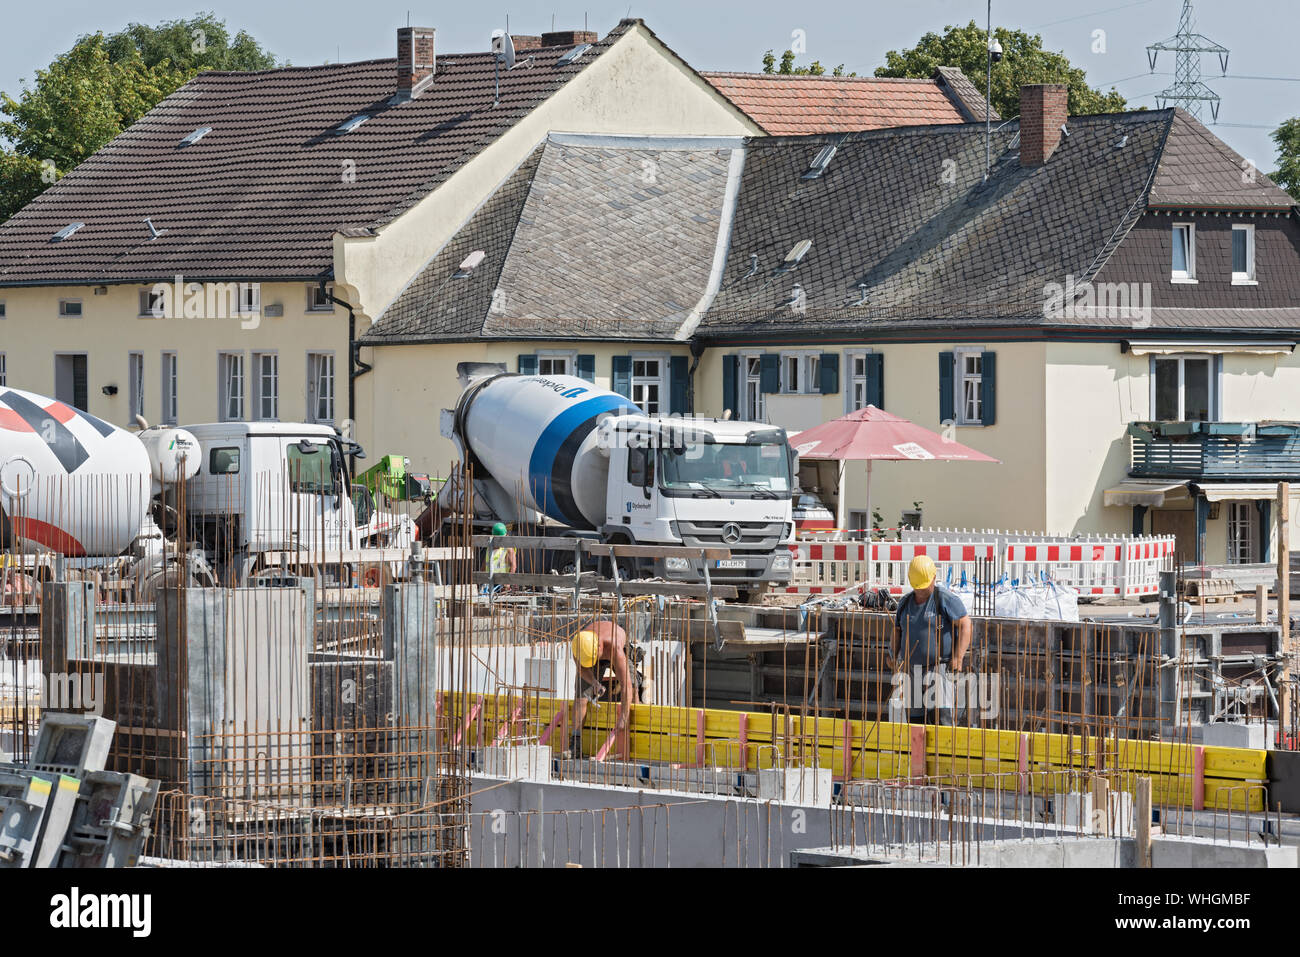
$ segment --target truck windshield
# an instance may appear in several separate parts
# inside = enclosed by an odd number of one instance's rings
[[[689,443],[677,449],[661,450],[661,467],[662,487],[668,493],[689,494],[695,491],[716,491],[731,496],[736,495],[789,498],[791,482],[787,445],[783,442],[762,442],[750,444]]]
[[[296,493],[329,495],[338,493],[338,486],[335,477],[333,448],[327,444],[310,444],[305,449],[301,443],[290,443],[287,449],[288,474],[291,491]]]

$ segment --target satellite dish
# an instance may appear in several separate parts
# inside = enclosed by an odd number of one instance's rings
[[[503,65],[507,71],[515,65],[515,51],[512,39],[504,30],[497,30],[492,32],[491,41],[491,50],[498,64]]]

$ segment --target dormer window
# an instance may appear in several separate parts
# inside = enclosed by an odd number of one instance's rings
[[[1171,282],[1195,282],[1195,226],[1190,223],[1174,223],[1172,229],[1172,261]]]
[[[1232,284],[1237,285],[1251,285],[1256,283],[1255,262],[1254,226],[1250,224],[1232,225]]]

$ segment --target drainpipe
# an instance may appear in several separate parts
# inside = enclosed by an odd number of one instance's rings
[[[688,371],[687,402],[688,413],[694,415],[696,411],[695,404],[695,374],[703,354],[707,347],[698,342],[691,342],[690,349],[693,361]]]
[[[355,317],[353,308],[349,302],[338,298],[328,289],[326,279],[322,278],[319,282],[322,295],[330,301],[347,309],[348,313],[348,378],[347,419],[355,424],[355,381],[366,373],[372,370],[372,366],[360,360],[359,355],[360,347],[356,340]],[[349,457],[349,472],[355,477],[355,458]]]

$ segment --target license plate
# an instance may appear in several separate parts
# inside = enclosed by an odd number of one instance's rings
[[[716,562],[716,567],[720,569],[743,569],[747,568],[747,563],[745,559],[723,559]]]

